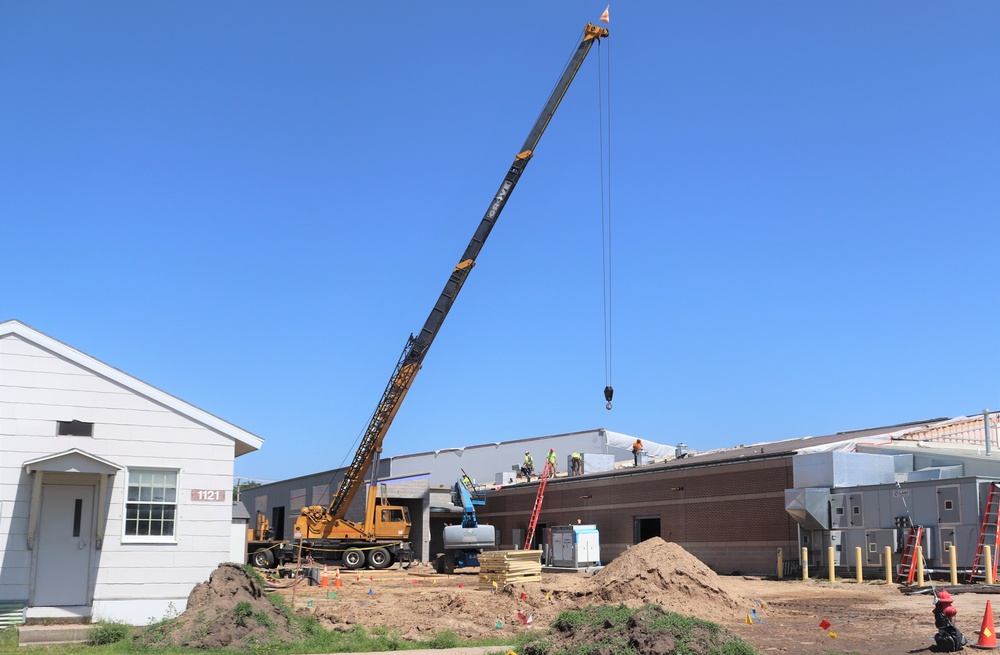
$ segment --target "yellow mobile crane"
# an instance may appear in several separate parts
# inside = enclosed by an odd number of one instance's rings
[[[328,507],[316,506],[304,507],[294,525],[294,533],[315,559],[326,553],[334,553],[349,570],[367,566],[378,569],[384,568],[396,561],[409,561],[411,554],[409,513],[406,507],[389,505],[386,497],[378,498],[377,461],[386,434],[432,343],[475,263],[476,259],[557,108],[594,42],[609,35],[607,28],[586,24],[582,39],[522,147],[514,159],[465,251],[459,260],[419,334],[410,335],[382,397],[373,414],[356,453]],[[257,539],[248,543],[251,562],[259,566],[273,566],[276,561],[290,559],[297,543],[283,542],[275,549],[275,542],[264,539],[258,530]],[[364,482],[363,475],[370,470],[371,478],[364,517],[360,523],[345,519],[346,511]]]

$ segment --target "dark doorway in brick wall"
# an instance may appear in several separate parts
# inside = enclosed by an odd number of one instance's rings
[[[546,523],[538,521],[532,542],[527,549],[543,549],[545,544],[550,542],[546,531]]]
[[[638,516],[634,517],[634,543],[637,544],[651,538],[661,536],[660,523],[660,516]]]

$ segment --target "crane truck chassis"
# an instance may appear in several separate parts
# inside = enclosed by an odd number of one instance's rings
[[[505,206],[551,119],[593,44],[610,34],[606,28],[587,23],[580,42],[494,196],[468,246],[451,273],[439,297],[419,334],[410,335],[387,386],[335,495],[328,507],[314,506],[303,507],[294,525],[294,541],[274,541],[262,530],[249,530],[248,552],[251,565],[270,566],[292,560],[299,548],[305,549],[314,560],[340,558],[349,570],[363,567],[384,568],[396,561],[410,561],[412,549],[409,539],[411,524],[407,508],[389,505],[386,498],[377,499],[377,458],[386,434],[432,343],[473,267],[479,253]],[[365,516],[361,523],[345,519],[348,507],[363,484],[365,471],[371,472]]]
[[[384,502],[376,502],[376,490],[372,486],[368,492],[365,517],[361,523],[342,521],[336,531],[321,539],[310,539],[298,530],[302,517],[296,521],[296,539],[289,541],[275,541],[266,517],[259,513],[256,527],[249,530],[248,543],[249,563],[260,568],[271,568],[296,561],[300,542],[304,555],[319,563],[340,563],[347,569],[369,568],[379,570],[398,562],[407,567],[412,560],[411,544],[408,540],[411,523],[408,508],[404,506],[391,506]],[[317,510],[313,507],[303,509],[303,513],[308,509]]]

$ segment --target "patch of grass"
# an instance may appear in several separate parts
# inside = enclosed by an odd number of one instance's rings
[[[263,589],[267,587],[266,581],[262,575],[255,569],[251,565],[247,564],[243,564],[239,566]]]
[[[445,629],[436,633],[431,639],[427,641],[427,647],[434,649],[440,649],[455,648],[461,645],[456,634],[449,629]]]
[[[246,627],[248,618],[253,615],[253,608],[251,604],[245,600],[236,605],[233,611],[235,618],[235,623],[241,627]]]
[[[726,633],[714,623],[665,611],[658,605],[648,605],[635,609],[619,606],[588,606],[580,610],[562,612],[551,624],[549,635],[526,641],[520,648],[528,655],[593,655],[601,653],[612,653],[624,655],[637,655],[649,646],[646,642],[664,642],[670,645],[678,655],[697,653],[708,655],[756,655],[757,651],[741,640]]]
[[[8,627],[0,629],[0,649],[6,651],[9,649],[17,650],[19,643],[19,634],[16,626],[8,626]]]
[[[401,650],[405,648],[404,643],[397,630],[392,630],[383,626],[373,628],[371,632],[377,646],[374,650],[380,651],[383,650]]]
[[[94,646],[118,643],[130,639],[132,632],[132,627],[126,623],[115,621],[99,621],[91,626],[87,632],[88,644]]]
[[[264,612],[258,612],[253,615],[253,617],[258,624],[272,632],[274,631],[275,626],[272,620]]]

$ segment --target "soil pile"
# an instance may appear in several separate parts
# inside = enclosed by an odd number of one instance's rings
[[[755,605],[754,601],[741,595],[702,562],[675,543],[667,542],[657,536],[630,548],[585,582],[581,592],[593,602],[624,603],[630,607],[650,603],[659,603],[666,609],[677,613],[717,622],[731,621],[734,616],[745,616]]]
[[[222,564],[211,574],[208,581],[196,585],[189,596],[186,610],[177,618],[156,624],[141,632],[136,638],[143,644],[164,646],[169,645],[203,649],[216,648],[244,649],[275,642],[288,642],[296,639],[296,630],[288,615],[268,598],[255,578],[241,567],[234,564]]]
[[[740,624],[757,605],[733,587],[733,581],[721,578],[679,545],[655,537],[629,549],[596,574],[543,574],[543,581],[507,584],[491,593],[478,588],[478,574],[470,570],[448,576],[418,575],[413,572],[384,571],[348,579],[332,598],[331,591],[316,587],[300,589],[297,614],[314,616],[325,629],[350,630],[354,625],[390,627],[403,641],[428,640],[444,629],[463,639],[493,637],[546,630],[561,612],[590,606],[625,605],[634,609],[647,604],[659,604],[666,610],[722,624]],[[565,635],[554,635],[553,640],[560,641]],[[311,599],[313,606],[301,607]],[[638,622],[638,632],[646,624]]]

